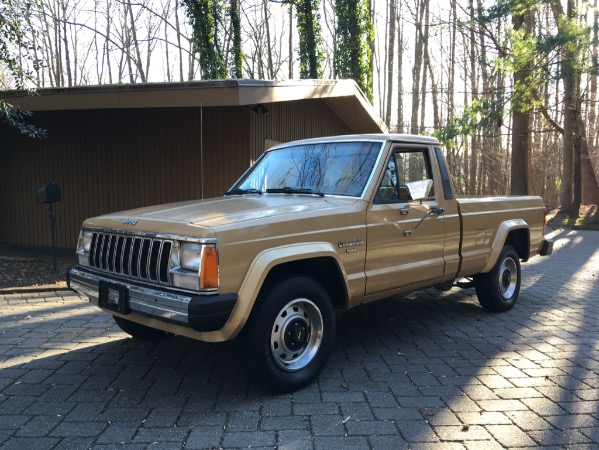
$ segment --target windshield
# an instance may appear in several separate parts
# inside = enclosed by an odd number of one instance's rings
[[[365,188],[382,146],[381,142],[332,142],[301,145],[273,150],[265,154],[249,172],[232,188],[231,193],[254,193],[258,192],[279,193],[308,193],[360,197]]]

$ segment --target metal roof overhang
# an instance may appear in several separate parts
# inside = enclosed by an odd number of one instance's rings
[[[353,80],[290,80],[281,82],[261,80],[209,80],[178,83],[156,83],[117,85],[83,86],[64,88],[47,88],[39,89],[32,95],[22,91],[12,91],[0,92],[0,97],[12,105],[26,111],[43,111],[99,109],[193,107],[236,106],[304,100],[321,100],[355,133],[373,133],[388,132],[387,128],[365,96]]]

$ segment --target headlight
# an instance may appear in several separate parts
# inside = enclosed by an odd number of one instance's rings
[[[201,244],[197,243],[189,242],[182,242],[179,253],[180,264],[182,268],[193,271],[197,273],[199,270],[201,258]]]
[[[178,253],[178,264],[174,265],[170,272],[173,285],[182,288],[192,290],[217,290],[219,286],[219,273],[218,252],[215,245],[190,242],[181,242]]]
[[[76,252],[79,264],[84,265],[89,265],[89,255],[92,243],[93,233],[90,231],[81,230],[80,233]]]

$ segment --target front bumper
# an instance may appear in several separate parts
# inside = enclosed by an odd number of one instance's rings
[[[67,274],[67,281],[70,288],[88,297],[92,303],[104,309],[124,315],[133,313],[152,318],[165,322],[187,327],[200,332],[216,331],[222,328],[229,318],[237,302],[237,294],[211,295],[198,295],[179,290],[145,285],[128,280],[101,275],[89,270],[79,267],[73,267]]]

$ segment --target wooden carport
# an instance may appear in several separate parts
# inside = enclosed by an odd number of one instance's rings
[[[60,184],[63,199],[56,206],[58,236],[57,246],[67,248],[75,246],[80,224],[85,217],[148,205],[221,195],[271,143],[338,134],[385,132],[386,127],[355,83],[349,80],[307,80],[278,82],[254,80],[223,80],[182,83],[166,83],[42,89],[33,97],[21,92],[2,92],[0,97],[23,110],[34,112],[33,123],[47,130],[48,137],[36,140],[28,138],[5,126],[0,126],[0,239],[0,243],[39,246],[47,246],[50,242],[46,207],[37,203],[37,189],[51,181]]]

